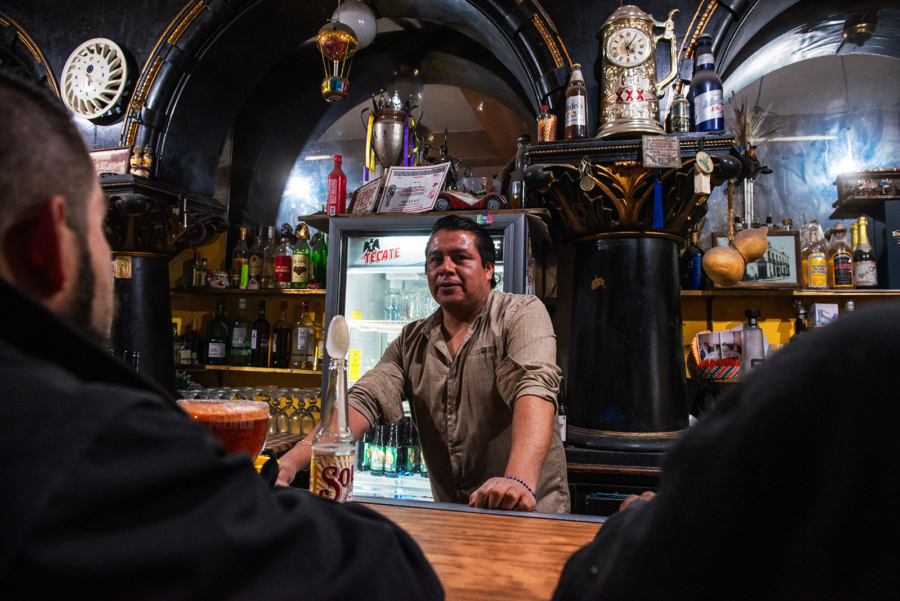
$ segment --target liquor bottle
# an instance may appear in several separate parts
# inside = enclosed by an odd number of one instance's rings
[[[833,228],[832,238],[828,250],[828,284],[835,289],[853,287],[852,249],[846,239],[847,228],[839,221]]]
[[[699,232],[695,230],[691,232],[691,243],[685,251],[681,258],[682,290],[702,290],[706,288],[706,274],[702,267],[703,251],[698,245]]]
[[[200,273],[201,281],[201,286],[206,286],[208,282],[208,269],[207,258],[202,258],[201,261],[201,275]]]
[[[828,287],[827,276],[827,265],[826,248],[821,227],[818,221],[814,219],[806,226],[807,230],[808,246],[803,250],[801,262],[804,282],[805,287],[813,289],[824,289]]]
[[[692,132],[718,132],[724,130],[724,103],[722,82],[715,70],[715,61],[712,51],[712,35],[704,34],[698,37],[695,54],[694,75],[690,83],[689,97],[692,107]]]
[[[346,212],[346,193],[347,179],[341,168],[342,160],[342,155],[334,155],[334,169],[329,175],[327,181],[327,201],[326,205],[328,215],[343,214]]]
[[[381,425],[377,425],[374,429],[375,432],[371,448],[371,458],[370,467],[372,474],[378,476],[383,475],[384,471],[385,439],[385,427]]]
[[[263,261],[263,268],[261,286],[268,289],[275,288],[275,263],[276,257],[275,236],[274,227],[268,226],[268,236],[265,242]]]
[[[315,354],[315,325],[308,315],[309,300],[302,300],[300,304],[300,314],[297,320],[293,325],[292,330],[292,334],[294,341],[291,352],[290,363],[290,367],[296,369],[313,369]]]
[[[587,138],[588,134],[587,127],[587,94],[580,64],[575,63],[566,91],[565,140],[575,140]]]
[[[288,368],[290,364],[291,344],[291,324],[287,318],[287,301],[281,301],[280,312],[280,319],[274,324],[271,348],[271,366],[278,368]]]
[[[309,232],[306,224],[302,224],[298,226],[297,240],[292,252],[291,288],[298,289],[306,289],[309,283],[311,262],[311,252],[307,241],[309,238]]]
[[[851,242],[850,243],[854,253],[859,243],[859,225],[858,221],[851,222],[850,229]]]
[[[293,250],[290,244],[290,240],[288,236],[282,236],[280,245],[276,248],[275,261],[275,287],[279,289],[286,289],[291,287],[291,273]]]
[[[251,337],[252,323],[247,316],[246,312],[247,304],[246,299],[242,298],[239,301],[239,313],[237,318],[233,321],[231,329],[231,338],[230,365],[235,366],[250,366],[251,362]]]
[[[192,319],[190,329],[185,338],[191,353],[191,365],[199,365],[203,361],[202,352],[203,347],[196,319]]]
[[[509,192],[510,196],[509,203],[509,208],[516,209],[526,208],[525,204],[524,189],[524,170],[527,165],[526,160],[527,149],[530,144],[530,136],[527,134],[520,136],[517,140],[517,151],[514,165],[514,169],[510,176]]]
[[[325,289],[327,280],[327,257],[328,251],[324,233],[318,233],[312,240],[311,258],[312,274],[311,282],[316,284],[321,289]]]
[[[538,142],[556,141],[557,117],[550,110],[549,105],[541,105],[538,119]]]
[[[764,334],[758,324],[758,320],[761,311],[753,309],[745,310],[745,314],[748,318],[748,323],[744,324],[742,333],[743,351],[743,355],[741,363],[741,376],[749,375],[755,368],[761,364],[765,356]]]
[[[182,336],[178,333],[178,326],[177,322],[172,322],[172,329],[173,351],[174,364],[176,367],[181,365],[181,352],[184,341]]]
[[[872,247],[869,242],[867,232],[867,219],[862,215],[858,220],[859,242],[854,250],[853,259],[853,269],[857,288],[878,288],[878,283],[875,256]]]
[[[270,324],[265,318],[266,305],[265,301],[259,301],[258,311],[258,319],[252,324],[251,339],[251,365],[255,367],[268,367],[269,353]]]
[[[246,227],[240,227],[240,239],[232,254],[231,287],[245,289],[249,278],[249,249],[246,239]]]
[[[253,246],[249,249],[248,270],[250,279],[255,279],[257,284],[261,284],[262,277],[264,256],[263,237],[263,229],[261,225],[257,231]]]
[[[194,262],[190,269],[190,279],[186,278],[186,284],[188,287],[195,288],[202,286],[203,282],[202,273],[201,259],[199,251],[194,251]]]
[[[384,453],[384,475],[391,477],[396,476],[398,472],[397,458],[399,445],[398,436],[398,423],[396,422],[387,427],[387,432]]]
[[[315,317],[311,315],[315,324],[315,340],[316,344],[315,349],[315,353],[312,370],[323,370],[324,354],[324,315],[322,316],[321,325],[313,318]]]
[[[346,344],[349,340],[349,332],[342,316],[336,316],[331,322],[326,343],[331,358],[329,366],[328,383],[322,409],[320,425],[312,441],[312,451],[310,481],[310,490],[313,494],[341,502],[352,500],[353,475],[355,464],[355,447],[348,421]]]
[[[217,303],[215,315],[208,325],[206,334],[207,344],[206,361],[208,365],[227,365],[229,356],[230,332],[229,325],[225,318],[224,305],[224,301],[220,299]]]
[[[690,128],[691,120],[691,109],[690,102],[680,94],[676,94],[671,104],[665,123],[667,133],[688,133],[692,130]]]

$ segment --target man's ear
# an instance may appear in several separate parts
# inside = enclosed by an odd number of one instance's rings
[[[8,231],[5,242],[4,254],[15,284],[40,299],[47,299],[54,296],[66,287],[67,279],[66,266],[64,262],[64,250],[72,252],[75,248],[67,248],[66,204],[62,196],[53,196],[46,200],[37,215],[15,225]]]

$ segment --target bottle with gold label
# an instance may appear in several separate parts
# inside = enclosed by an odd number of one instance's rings
[[[852,249],[847,239],[847,228],[839,221],[832,230],[832,237],[828,249],[828,283],[831,288],[853,288]]]
[[[827,289],[827,267],[826,250],[823,232],[818,220],[813,219],[806,227],[808,242],[802,253],[802,261],[803,283],[805,287],[815,289]]]
[[[580,64],[575,63],[566,92],[565,140],[573,140],[588,138],[587,121],[587,94]]]
[[[853,260],[853,266],[854,282],[857,288],[877,288],[878,284],[875,257],[871,244],[869,242],[867,232],[867,219],[862,215],[858,220],[858,244],[854,247]]]
[[[311,261],[311,251],[307,241],[310,237],[307,225],[305,223],[298,226],[297,240],[293,249],[291,279],[291,288],[298,289],[306,289],[309,285]]]

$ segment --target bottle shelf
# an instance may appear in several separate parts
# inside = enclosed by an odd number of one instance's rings
[[[348,327],[358,329],[363,331],[378,332],[398,332],[402,331],[403,327],[412,322],[410,321],[383,321],[367,320],[347,319]]]
[[[209,287],[189,288],[176,287],[171,289],[173,294],[201,295],[231,295],[264,296],[299,295],[299,296],[314,295],[326,295],[326,289],[244,289],[226,288],[222,289]]]
[[[900,290],[888,290],[884,289],[868,290],[855,289],[837,290],[777,289],[760,289],[749,288],[745,289],[681,290],[681,296],[685,298],[696,297],[713,298],[718,297],[734,297],[747,296],[751,297],[766,296],[784,296],[801,298],[806,297],[900,297]]]
[[[283,374],[301,374],[322,376],[322,370],[311,370],[287,368],[278,368],[220,365],[192,365],[190,366],[176,366],[176,370],[191,372],[202,372],[206,371],[221,372],[225,371],[236,372],[260,373]]]

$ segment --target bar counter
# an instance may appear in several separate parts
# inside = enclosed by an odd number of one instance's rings
[[[508,511],[475,509],[455,504],[377,499],[357,496],[355,500],[382,514],[406,530],[418,544],[433,567],[443,585],[447,601],[514,599],[518,601],[547,600],[551,598],[565,563],[572,554],[594,538],[606,518],[566,514],[531,514]]]

